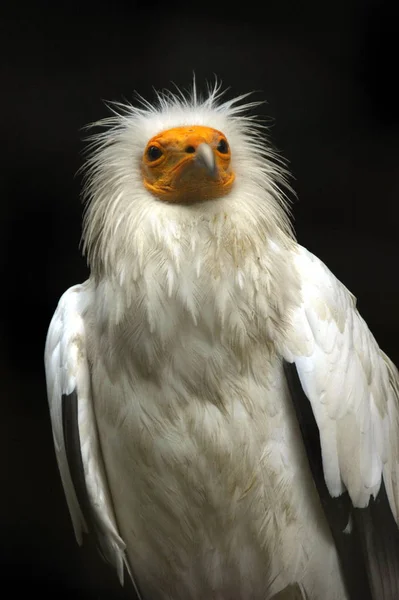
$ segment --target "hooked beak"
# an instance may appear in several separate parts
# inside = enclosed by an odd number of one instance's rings
[[[202,143],[197,146],[196,153],[195,164],[202,167],[206,169],[211,177],[217,179],[217,170],[215,156],[211,146],[206,143]]]

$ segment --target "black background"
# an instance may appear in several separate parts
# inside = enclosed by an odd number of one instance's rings
[[[296,2],[193,2],[163,2],[70,3],[53,7],[57,3],[10,4],[1,17],[0,99],[1,105],[1,212],[0,258],[2,269],[0,350],[1,400],[1,552],[2,582],[10,581],[16,594],[32,591],[89,598],[123,597],[113,576],[89,546],[79,552],[75,543],[55,463],[46,399],[42,356],[46,331],[60,294],[68,287],[87,278],[86,264],[79,251],[81,219],[80,177],[75,175],[82,162],[82,126],[108,114],[102,100],[130,100],[135,90],[152,101],[152,87],[189,86],[194,70],[199,87],[216,74],[230,90],[228,97],[252,90],[268,103],[257,111],[272,118],[270,137],[289,162],[299,200],[294,203],[295,227],[300,242],[318,255],[358,298],[358,306],[381,346],[399,364],[398,269],[399,132],[397,70],[399,56],[394,1],[348,0]]]

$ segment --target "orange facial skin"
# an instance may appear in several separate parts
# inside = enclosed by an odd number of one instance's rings
[[[173,128],[159,133],[148,142],[142,158],[142,168],[143,182],[146,188],[159,199],[171,203],[191,204],[197,202],[216,199],[228,193],[234,183],[235,175],[230,166],[231,158],[230,147],[224,134],[217,130],[208,127],[198,126],[187,126]]]

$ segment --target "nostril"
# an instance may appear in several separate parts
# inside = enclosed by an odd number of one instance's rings
[[[192,146],[188,146],[185,148],[185,152],[188,153],[195,153],[195,148]]]

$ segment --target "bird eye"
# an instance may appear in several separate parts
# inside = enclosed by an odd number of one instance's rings
[[[227,142],[223,137],[219,142],[217,149],[221,154],[227,154],[229,150],[229,147]]]
[[[154,161],[160,158],[161,157],[163,153],[161,149],[157,146],[150,146],[147,150],[147,156],[150,161]]]

